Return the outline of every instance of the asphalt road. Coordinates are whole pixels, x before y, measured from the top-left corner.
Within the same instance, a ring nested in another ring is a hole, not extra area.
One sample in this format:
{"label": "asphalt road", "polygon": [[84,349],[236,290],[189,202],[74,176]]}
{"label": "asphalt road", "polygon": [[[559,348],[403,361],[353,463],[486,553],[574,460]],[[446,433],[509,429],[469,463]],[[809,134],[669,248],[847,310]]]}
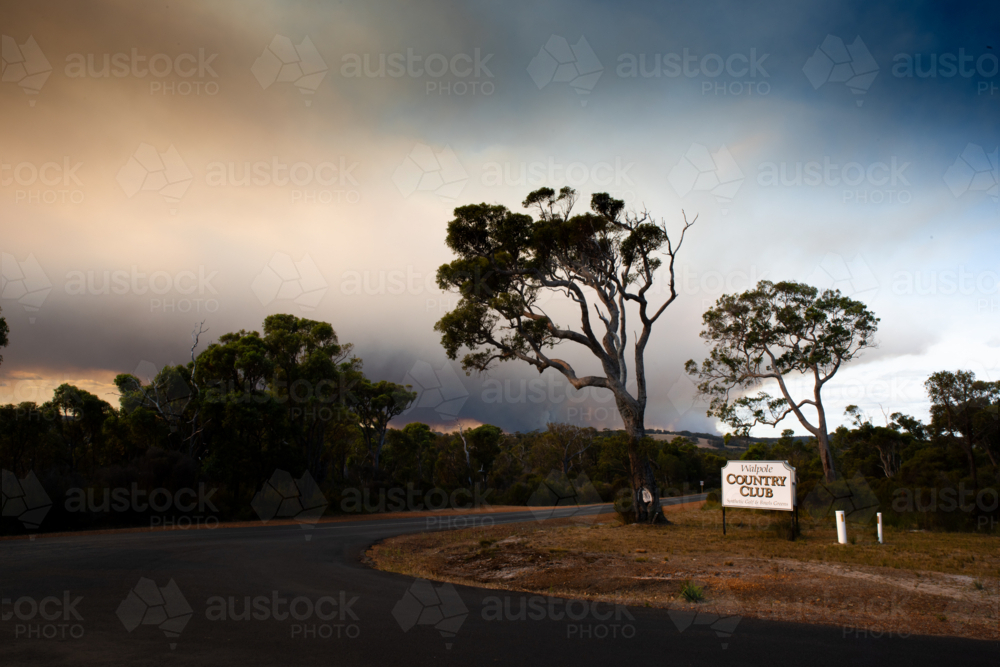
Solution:
{"label": "asphalt road", "polygon": [[536,520],[529,511],[474,517],[362,521],[319,525],[310,530],[289,526],[71,536],[0,542],[0,665],[70,664],[75,665],[442,665],[838,665],[990,665],[1000,664],[999,643],[934,637],[878,637],[843,629],[735,618],[725,619],[642,608],[626,608],[475,588],[415,582],[412,578],[375,571],[360,562],[365,549],[374,541],[396,535],[481,521],[500,523]]}

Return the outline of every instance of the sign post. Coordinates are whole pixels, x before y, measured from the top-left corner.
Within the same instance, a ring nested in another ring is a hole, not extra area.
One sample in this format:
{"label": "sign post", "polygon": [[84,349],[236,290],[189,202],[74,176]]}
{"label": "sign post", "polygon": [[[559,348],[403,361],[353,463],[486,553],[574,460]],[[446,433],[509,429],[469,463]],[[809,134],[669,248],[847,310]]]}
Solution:
{"label": "sign post", "polygon": [[721,469],[722,487],[723,533],[726,534],[726,507],[788,511],[794,512],[793,531],[798,530],[798,515],[796,497],[796,483],[795,468],[791,467],[787,461],[730,461]]}

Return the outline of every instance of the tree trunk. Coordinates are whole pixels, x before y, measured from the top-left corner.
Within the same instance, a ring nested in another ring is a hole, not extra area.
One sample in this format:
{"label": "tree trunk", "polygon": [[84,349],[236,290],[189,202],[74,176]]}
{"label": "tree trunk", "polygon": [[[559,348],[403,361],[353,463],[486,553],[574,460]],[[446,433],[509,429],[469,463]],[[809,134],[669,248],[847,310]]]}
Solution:
{"label": "tree trunk", "polygon": [[[826,419],[825,410],[822,402],[821,391],[821,386],[818,375],[816,370],[817,378],[814,390],[814,399],[818,418],[817,427],[814,431],[817,438],[819,448],[819,452],[826,482],[830,483],[834,482],[837,476],[829,442],[829,436]],[[809,426],[803,422],[808,427]]]}
{"label": "tree trunk", "polygon": [[638,523],[657,523],[664,519],[660,506],[660,493],[648,458],[639,451],[640,442],[645,436],[643,412],[638,406],[619,400],[618,405],[619,412],[623,420],[628,440],[628,448],[630,479],[633,505]]}
{"label": "tree trunk", "polygon": [[829,444],[829,436],[825,429],[821,428],[817,434],[818,448],[826,482],[833,482],[836,478],[836,473],[835,466]]}
{"label": "tree trunk", "polygon": [[372,451],[373,475],[378,475],[380,468],[380,456],[384,435],[377,440],[376,441]]}
{"label": "tree trunk", "polygon": [[875,445],[879,454],[882,467],[885,474],[890,479],[894,477],[898,468],[898,454],[895,444],[881,446]]}
{"label": "tree trunk", "polygon": [[323,447],[325,435],[322,424],[314,424],[311,430],[306,433],[304,438],[306,445],[307,468],[317,484],[323,485],[326,477],[326,466],[322,466],[323,451]]}
{"label": "tree trunk", "polygon": [[972,443],[965,437],[961,437],[962,449],[966,452],[969,466],[969,472],[973,482],[974,491],[978,491],[978,475]]}
{"label": "tree trunk", "polygon": [[989,444],[985,442],[983,444],[983,448],[986,452],[988,457],[995,472],[998,470],[998,463],[993,451]]}

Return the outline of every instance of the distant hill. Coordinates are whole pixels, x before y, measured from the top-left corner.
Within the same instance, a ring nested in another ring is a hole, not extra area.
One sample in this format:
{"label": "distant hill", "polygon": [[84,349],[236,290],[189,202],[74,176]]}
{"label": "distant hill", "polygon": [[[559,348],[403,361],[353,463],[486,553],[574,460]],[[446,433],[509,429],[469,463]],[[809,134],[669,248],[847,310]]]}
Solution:
{"label": "distant hill", "polygon": [[[656,429],[647,430],[647,435],[655,440],[661,440],[670,441],[677,437],[684,437],[694,442],[699,448],[718,449],[725,449],[723,437],[715,434],[699,433],[693,433],[689,431],[673,432],[669,432]],[[736,449],[732,447],[728,449]]]}
{"label": "distant hill", "polygon": [[[646,434],[656,440],[664,440],[669,441],[676,437],[682,436],[694,441],[699,448],[724,449],[730,451],[745,451],[749,444],[758,442],[768,444],[778,441],[778,437],[769,438],[765,437],[751,437],[744,439],[733,439],[727,448],[722,435],[687,431],[672,432],[656,429],[648,429]],[[797,440],[808,441],[809,437],[799,436]]]}

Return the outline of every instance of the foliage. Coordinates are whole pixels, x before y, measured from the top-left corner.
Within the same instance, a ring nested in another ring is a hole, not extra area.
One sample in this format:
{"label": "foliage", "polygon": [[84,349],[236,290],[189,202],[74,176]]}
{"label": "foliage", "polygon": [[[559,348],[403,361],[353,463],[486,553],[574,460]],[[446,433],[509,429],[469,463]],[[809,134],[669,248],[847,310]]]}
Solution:
{"label": "foliage", "polygon": [[622,525],[630,525],[636,523],[637,518],[633,500],[631,494],[624,492],[626,490],[621,490],[616,496],[613,503],[613,508],[618,522]]}
{"label": "foliage", "polygon": [[[654,324],[677,297],[674,278],[674,262],[690,224],[686,219],[676,246],[664,224],[656,224],[648,213],[626,213],[623,202],[602,192],[592,195],[589,212],[571,216],[578,194],[566,186],[557,193],[549,187],[535,190],[522,202],[523,208],[536,210],[538,217],[510,211],[502,205],[477,204],[455,208],[455,218],[448,224],[447,245],[458,257],[439,268],[436,278],[441,289],[459,293],[459,304],[436,323],[445,352],[454,360],[463,349],[462,365],[466,372],[485,373],[499,363],[516,360],[529,364],[540,373],[552,368],[563,375],[574,388],[594,387],[611,390],[629,438],[629,478],[639,519],[654,521],[660,513],[652,510],[658,500],[649,461],[636,452],[636,444],[645,434],[644,416],[647,400],[644,352]],[[599,362],[602,373],[581,376],[572,363],[553,354],[559,346],[582,348]],[[557,322],[546,307],[547,297],[562,296],[580,316],[579,328]],[[650,301],[652,287],[659,269],[664,268],[667,296],[658,304]],[[640,328],[629,328],[628,318],[636,317]],[[563,455],[563,469],[569,467],[569,451]],[[652,501],[642,500],[646,489],[653,493]],[[634,380],[636,390],[627,387]]]}
{"label": "foliage", "polygon": [[[20,479],[34,471],[54,503],[43,530],[147,523],[150,517],[137,513],[65,512],[63,499],[70,489],[82,488],[98,498],[110,488],[166,489],[195,488],[199,483],[216,490],[217,519],[253,519],[250,501],[276,469],[287,470],[296,478],[309,471],[336,512],[345,511],[339,501],[350,489],[364,489],[372,499],[389,489],[414,489],[419,497],[435,487],[447,493],[479,487],[490,504],[527,504],[533,493],[554,473],[570,480],[587,480],[625,522],[637,520],[630,484],[630,434],[555,422],[531,433],[506,433],[490,423],[445,434],[419,422],[392,429],[386,416],[413,397],[406,387],[364,378],[360,363],[327,324],[282,316],[265,321],[264,333],[242,331],[224,334],[185,365],[167,366],[153,378],[118,375],[119,405],[66,383],[57,388],[49,402],[0,406],[0,466]],[[848,410],[849,423],[831,434],[831,457],[844,479],[861,475],[876,497],[887,526],[952,530],[996,530],[1000,512],[991,502],[1000,486],[994,458],[998,443],[993,419],[999,403],[992,383],[982,383],[969,371],[935,373],[930,380],[931,424],[894,412],[879,424],[852,405]],[[647,437],[632,442],[632,451],[646,459],[659,496],[676,496],[720,487],[719,469],[737,453],[731,449],[701,448],[686,436],[666,440]],[[796,436],[786,429],[778,440],[751,440],[741,456],[745,460],[786,460],[796,468],[800,503],[825,477],[815,438]],[[388,397],[383,414],[384,433],[374,430],[366,437],[359,397]],[[368,444],[384,441],[375,475]],[[4,518],[3,531],[20,529],[18,522]]]}
{"label": "foliage", "polygon": [[405,412],[417,397],[417,393],[409,390],[411,386],[403,386],[385,380],[375,383],[363,378],[355,390],[354,401],[354,408],[367,452],[367,459],[376,474],[379,470],[380,454],[385,443],[386,433],[390,421]]}
{"label": "foliage", "polygon": [[931,432],[934,437],[959,444],[965,452],[973,484],[978,487],[978,475],[975,460],[976,452],[983,452],[988,456],[994,468],[997,468],[997,452],[1000,448],[1000,383],[977,380],[973,372],[960,370],[956,372],[943,371],[932,374],[925,383],[931,403]]}
{"label": "foliage", "polygon": [[[755,288],[738,295],[724,295],[703,315],[704,329],[700,335],[712,346],[709,356],[700,366],[691,360],[686,363],[686,371],[700,380],[699,391],[712,399],[707,415],[717,417],[743,435],[758,424],[776,425],[791,413],[817,440],[826,478],[831,482],[837,473],[829,450],[826,416],[821,396],[821,389],[845,363],[855,358],[866,348],[874,347],[878,320],[863,303],[844,296],[837,290],[820,290],[801,283],[760,281]],[[812,376],[813,394],[804,398],[793,398],[787,382],[788,377],[803,374]],[[749,396],[745,391],[758,387],[765,381],[775,381],[781,396],[773,396],[764,390]],[[803,411],[809,405],[816,413],[814,424]]]}
{"label": "foliage", "polygon": [[682,584],[680,595],[682,598],[688,602],[697,603],[704,600],[704,592],[703,588],[696,585],[692,582],[686,579]]}

